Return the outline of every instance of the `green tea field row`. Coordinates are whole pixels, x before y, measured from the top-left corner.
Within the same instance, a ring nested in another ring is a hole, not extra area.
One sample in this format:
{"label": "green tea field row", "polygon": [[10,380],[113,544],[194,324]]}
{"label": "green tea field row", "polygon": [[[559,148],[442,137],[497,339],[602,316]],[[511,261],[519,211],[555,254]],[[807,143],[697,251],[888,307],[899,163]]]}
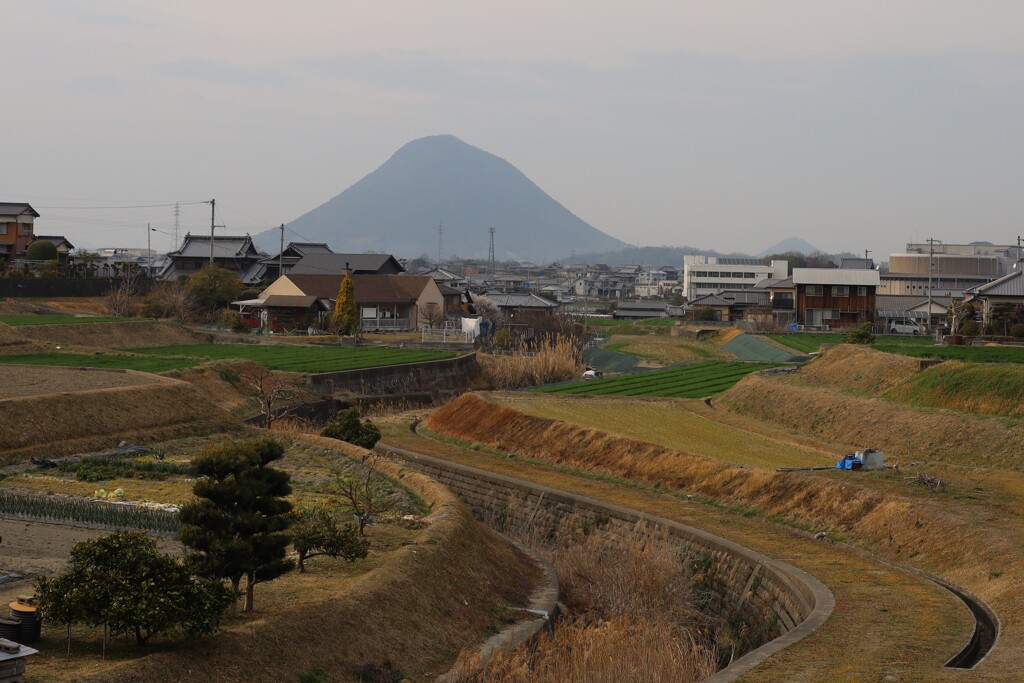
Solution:
{"label": "green tea field row", "polygon": [[124,318],[104,316],[45,315],[37,315],[28,314],[24,315],[0,315],[0,322],[12,326],[54,325],[99,323],[112,322],[128,322],[141,320],[137,318]]}
{"label": "green tea field row", "polygon": [[126,355],[104,354],[46,353],[20,355],[0,356],[0,363],[4,364],[53,366],[135,370],[145,372],[157,373],[194,366],[199,362],[193,359],[130,356]]}
{"label": "green tea field row", "polygon": [[650,396],[688,398],[700,398],[724,391],[752,372],[776,366],[772,364],[738,363],[707,361],[678,367],[632,375],[544,387],[535,391],[550,393],[587,395]]}

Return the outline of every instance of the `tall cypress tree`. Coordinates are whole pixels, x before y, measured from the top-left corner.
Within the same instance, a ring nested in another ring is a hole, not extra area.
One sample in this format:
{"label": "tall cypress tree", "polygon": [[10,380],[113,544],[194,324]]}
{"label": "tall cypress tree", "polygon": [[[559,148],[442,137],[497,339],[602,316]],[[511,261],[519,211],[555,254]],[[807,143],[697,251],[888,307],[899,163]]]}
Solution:
{"label": "tall cypress tree", "polygon": [[351,335],[358,331],[358,311],[355,296],[355,290],[350,271],[346,268],[336,299],[332,322],[340,335]]}
{"label": "tall cypress tree", "polygon": [[283,456],[284,448],[270,438],[235,442],[230,441],[208,449],[192,463],[200,477],[192,490],[197,500],[182,506],[180,540],[189,548],[187,559],[199,575],[229,579],[237,596],[242,576],[247,578],[244,612],[252,611],[255,584],[275,578],[291,569],[294,563],[285,559],[289,538],[286,533],[291,518],[286,514],[293,508],[283,497],[290,493],[289,475],[269,466]]}

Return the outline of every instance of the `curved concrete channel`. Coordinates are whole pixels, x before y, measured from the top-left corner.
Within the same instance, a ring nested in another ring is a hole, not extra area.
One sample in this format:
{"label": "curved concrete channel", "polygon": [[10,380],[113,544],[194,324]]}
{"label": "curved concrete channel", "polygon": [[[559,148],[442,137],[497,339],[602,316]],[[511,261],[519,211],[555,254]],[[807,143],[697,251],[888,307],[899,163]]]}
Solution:
{"label": "curved concrete channel", "polygon": [[565,491],[447,461],[439,458],[379,443],[378,450],[448,486],[478,516],[486,520],[487,514],[515,499],[535,517],[540,509],[565,517],[575,514],[597,515],[604,519],[607,533],[627,533],[641,525],[662,529],[682,546],[693,552],[702,553],[715,568],[707,572],[716,575],[723,611],[747,608],[752,615],[760,612],[770,614],[781,634],[738,658],[706,680],[712,683],[733,681],[772,655],[816,631],[831,616],[836,600],[828,587],[809,573],[706,531],[671,520]]}
{"label": "curved concrete channel", "polygon": [[[942,587],[954,595],[967,606],[975,621],[974,631],[966,645],[946,662],[946,668],[972,669],[990,653],[998,640],[1000,625],[997,615],[984,601],[969,591],[943,578],[915,568],[894,564],[874,554],[844,543],[849,550],[891,567],[926,579]],[[751,668],[771,654],[798,640],[814,630],[824,622],[834,605],[834,600],[827,588],[812,576],[782,563],[777,563],[802,574],[828,592],[827,600],[832,601],[827,613],[805,633],[792,639],[787,638],[793,631],[787,632],[737,660],[707,680],[717,683],[732,680]],[[472,470],[485,478],[502,476],[393,447],[386,446],[381,448],[413,465],[418,458],[422,462],[433,461],[431,467],[443,466]],[[520,486],[532,488],[543,496],[545,487],[521,480],[515,480]],[[572,498],[585,498],[551,488],[551,492]],[[810,625],[813,613],[797,626]],[[586,499],[588,503],[616,507],[591,499]],[[658,524],[666,522],[678,524],[670,520],[651,518]],[[415,433],[415,423],[409,429]]]}

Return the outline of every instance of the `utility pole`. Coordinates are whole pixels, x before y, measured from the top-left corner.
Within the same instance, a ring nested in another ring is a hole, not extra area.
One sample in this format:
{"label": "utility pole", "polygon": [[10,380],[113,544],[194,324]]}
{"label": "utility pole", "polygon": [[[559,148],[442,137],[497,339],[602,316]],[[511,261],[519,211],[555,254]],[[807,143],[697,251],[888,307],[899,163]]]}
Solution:
{"label": "utility pole", "polygon": [[489,277],[493,279],[495,272],[495,255],[494,238],[496,230],[493,226],[489,228],[489,237],[490,235],[488,261]]}
{"label": "utility pole", "polygon": [[438,255],[437,259],[439,266],[443,259],[443,224],[439,223],[438,230]]}
{"label": "utility pole", "polygon": [[148,260],[147,277],[152,277],[152,263],[151,234],[152,230],[150,224],[151,223],[147,223],[147,252]]}
{"label": "utility pole", "polygon": [[215,218],[215,199],[210,199],[211,211],[211,216],[210,255],[209,264],[212,268],[214,264],[214,240]]}
{"label": "utility pole", "polygon": [[870,269],[869,258],[869,254],[872,252],[869,250],[865,250],[865,267],[866,269]]}
{"label": "utility pole", "polygon": [[930,238],[926,241],[929,243],[929,261],[928,284],[928,297],[927,330],[931,331],[932,297],[932,278],[934,266],[934,244],[937,242],[941,244],[941,241],[934,238]]}
{"label": "utility pole", "polygon": [[175,204],[174,217],[174,249],[177,250],[179,246],[180,236],[180,204],[176,202]]}
{"label": "utility pole", "polygon": [[280,226],[280,239],[279,266],[279,272],[278,274],[279,278],[284,275],[283,270],[283,262],[284,240],[284,235],[285,225],[282,223]]}

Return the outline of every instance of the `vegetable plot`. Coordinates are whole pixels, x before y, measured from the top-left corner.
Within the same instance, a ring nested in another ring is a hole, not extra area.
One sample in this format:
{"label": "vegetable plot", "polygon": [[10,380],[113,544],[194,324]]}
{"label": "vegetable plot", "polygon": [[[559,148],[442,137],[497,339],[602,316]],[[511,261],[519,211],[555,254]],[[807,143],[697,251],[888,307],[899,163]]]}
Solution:
{"label": "vegetable plot", "polygon": [[736,363],[710,361],[633,375],[545,387],[534,390],[538,392],[583,395],[652,396],[686,398],[701,398],[726,390],[749,373],[776,366],[772,364]]}

